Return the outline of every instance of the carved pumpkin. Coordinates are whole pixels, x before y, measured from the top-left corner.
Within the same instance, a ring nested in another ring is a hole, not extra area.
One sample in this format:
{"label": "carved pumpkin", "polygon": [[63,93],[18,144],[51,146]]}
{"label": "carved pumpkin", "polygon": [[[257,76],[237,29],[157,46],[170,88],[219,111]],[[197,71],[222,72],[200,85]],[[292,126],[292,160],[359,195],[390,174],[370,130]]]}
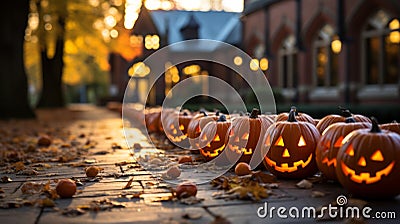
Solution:
{"label": "carved pumpkin", "polygon": [[392,121],[394,122],[380,125],[380,128],[386,130],[387,130],[398,133],[399,135],[400,133],[400,124],[398,123],[396,122],[398,121]]}
{"label": "carved pumpkin", "polygon": [[249,116],[245,116],[237,117],[232,121],[232,125],[229,131],[229,136],[228,149],[233,152],[241,156],[237,162],[242,162],[249,163],[253,154],[257,147],[261,147],[261,139],[259,143],[260,136],[263,137],[267,129],[273,122],[272,120],[264,116],[259,116],[259,110],[254,108]]}
{"label": "carved pumpkin", "polygon": [[264,164],[269,171],[278,177],[289,178],[304,178],[312,175],[318,171],[315,159],[315,151],[320,135],[318,131],[314,125],[308,122],[297,121],[295,117],[295,110],[291,110],[287,121],[276,122],[270,126],[267,130],[263,140],[263,146],[267,153],[264,159]]}
{"label": "carved pumpkin", "polygon": [[200,136],[202,130],[206,124],[212,121],[216,121],[219,117],[219,112],[216,112],[215,115],[211,114],[211,115],[208,114],[204,111],[200,111],[200,113],[194,116],[190,122],[188,126],[187,133],[192,150],[193,149],[199,149],[200,147],[200,140],[199,136]]}
{"label": "carved pumpkin", "polygon": [[220,155],[225,148],[228,138],[227,134],[228,130],[231,125],[231,122],[226,120],[226,115],[221,115],[217,121],[212,121],[205,125],[200,135],[200,152],[205,159],[209,161]]}
{"label": "carved pumpkin", "polygon": [[385,130],[381,130],[375,118],[372,118],[372,129],[362,129],[356,130],[348,134],[343,141],[343,145],[340,149],[337,156],[337,162],[336,171],[337,177],[340,182],[349,192],[362,197],[377,198],[397,196],[400,192],[399,179],[400,181],[400,136],[396,133]]}
{"label": "carved pumpkin", "polygon": [[357,114],[352,114],[349,110],[345,108],[339,107],[339,108],[341,111],[341,115],[331,114],[324,117],[317,123],[317,126],[316,126],[320,133],[321,133],[330,125],[339,122],[345,122],[346,118],[351,117],[357,122],[366,122],[370,123],[371,121],[369,118],[363,115]]}
{"label": "carved pumpkin", "polygon": [[[292,106],[291,109],[291,110],[295,111],[295,117],[297,121],[301,121],[308,122],[315,125],[316,123],[313,118],[309,115],[305,113],[302,113],[298,112],[296,107]],[[287,121],[288,119],[289,113],[281,113],[277,115],[275,119],[276,122],[281,121]]]}
{"label": "carved pumpkin", "polygon": [[165,133],[169,140],[177,145],[182,148],[188,148],[189,146],[189,142],[187,136],[187,130],[190,120],[191,122],[192,116],[186,111],[182,112],[179,112],[171,113],[167,118],[164,129]]}
{"label": "carved pumpkin", "polygon": [[161,109],[159,108],[152,108],[145,111],[145,122],[147,130],[150,133],[160,132],[160,128],[161,116]]}
{"label": "carved pumpkin", "polygon": [[336,173],[336,166],[337,162],[336,160],[337,154],[339,150],[342,145],[342,142],[345,136],[354,130],[365,128],[369,128],[371,125],[370,123],[362,122],[357,122],[351,117],[347,118],[345,123],[340,122],[330,125],[322,134],[317,146],[316,151],[316,159],[317,165],[320,171],[329,179],[333,180],[337,180]]}

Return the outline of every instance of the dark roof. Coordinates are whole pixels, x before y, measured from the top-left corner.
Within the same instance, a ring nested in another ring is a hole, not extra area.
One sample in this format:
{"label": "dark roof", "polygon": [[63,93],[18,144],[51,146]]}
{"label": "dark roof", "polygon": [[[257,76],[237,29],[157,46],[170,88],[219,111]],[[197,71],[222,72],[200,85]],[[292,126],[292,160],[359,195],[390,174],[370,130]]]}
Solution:
{"label": "dark roof", "polygon": [[217,11],[210,11],[206,12],[198,11],[166,11],[157,10],[149,12],[153,21],[159,32],[160,36],[168,35],[168,44],[172,44],[184,40],[181,31],[179,30],[190,23],[191,17],[199,25],[199,39],[207,39],[221,41],[231,44],[239,44],[242,38],[241,29],[240,13]]}
{"label": "dark roof", "polygon": [[244,16],[251,14],[255,12],[264,8],[268,7],[268,6],[280,1],[284,1],[282,0],[256,0],[252,2],[247,4],[244,6],[244,10],[242,14]]}
{"label": "dark roof", "polygon": [[199,27],[199,25],[196,19],[193,14],[191,14],[188,22],[187,23],[187,24],[180,28],[180,31],[187,29],[198,29]]}

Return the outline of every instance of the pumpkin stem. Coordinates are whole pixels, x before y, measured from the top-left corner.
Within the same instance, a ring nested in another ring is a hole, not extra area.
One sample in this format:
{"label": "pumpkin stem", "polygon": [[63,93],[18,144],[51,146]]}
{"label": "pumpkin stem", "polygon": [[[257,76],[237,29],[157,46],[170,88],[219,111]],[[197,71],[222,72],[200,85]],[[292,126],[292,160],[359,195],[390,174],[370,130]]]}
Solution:
{"label": "pumpkin stem", "polygon": [[257,119],[260,111],[258,110],[260,109],[255,108],[254,107],[249,117],[255,119],[256,117]]}
{"label": "pumpkin stem", "polygon": [[220,116],[220,111],[218,109],[215,113],[216,116]]}
{"label": "pumpkin stem", "polygon": [[298,115],[298,112],[296,107],[295,106],[291,106],[290,112],[291,111],[293,110],[295,113],[295,115]]}
{"label": "pumpkin stem", "polygon": [[239,116],[244,116],[246,114],[242,111],[240,111],[239,114]]}
{"label": "pumpkin stem", "polygon": [[379,129],[379,124],[376,118],[375,117],[371,117],[372,125],[370,132],[373,133],[380,133],[381,131],[380,127]]}
{"label": "pumpkin stem", "polygon": [[291,122],[297,122],[296,117],[295,119],[296,111],[296,110],[291,109],[288,116],[288,120],[286,121]]}
{"label": "pumpkin stem", "polygon": [[199,112],[199,113],[205,115],[203,116],[208,116],[206,112],[207,111],[202,110],[200,111]]}
{"label": "pumpkin stem", "polygon": [[349,109],[339,106],[338,108],[341,110],[342,116],[348,118],[346,117],[351,117],[352,115],[352,114]]}
{"label": "pumpkin stem", "polygon": [[226,116],[222,114],[218,119],[217,122],[225,122],[226,120]]}
{"label": "pumpkin stem", "polygon": [[187,116],[189,114],[186,112],[187,111],[183,112],[183,116]]}
{"label": "pumpkin stem", "polygon": [[351,115],[350,117],[346,117],[345,122],[346,123],[355,123],[356,121]]}

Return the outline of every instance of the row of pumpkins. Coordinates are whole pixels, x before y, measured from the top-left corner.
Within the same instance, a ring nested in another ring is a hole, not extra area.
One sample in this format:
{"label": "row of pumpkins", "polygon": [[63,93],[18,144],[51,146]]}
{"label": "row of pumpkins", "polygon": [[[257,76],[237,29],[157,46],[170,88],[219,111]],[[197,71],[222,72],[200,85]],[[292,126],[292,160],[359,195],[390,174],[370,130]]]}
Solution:
{"label": "row of pumpkins", "polygon": [[226,115],[202,111],[194,113],[185,110],[180,112],[170,109],[164,110],[162,114],[160,109],[149,109],[145,115],[145,121],[148,131],[164,133],[174,143],[184,148],[189,147],[199,150],[207,161],[211,160],[222,154],[223,150],[238,154],[239,162],[250,162],[252,158],[261,155],[265,167],[273,174],[280,178],[305,178],[313,175],[319,170],[329,179],[338,181],[351,192],[362,197],[392,197],[400,194],[400,125],[396,122],[378,125],[376,119],[350,113],[349,110],[341,108],[342,115],[328,115],[319,120],[315,120],[309,115],[297,111],[293,106],[289,113],[283,113],[276,115],[260,115],[258,109],[254,109],[250,114],[238,114]]}

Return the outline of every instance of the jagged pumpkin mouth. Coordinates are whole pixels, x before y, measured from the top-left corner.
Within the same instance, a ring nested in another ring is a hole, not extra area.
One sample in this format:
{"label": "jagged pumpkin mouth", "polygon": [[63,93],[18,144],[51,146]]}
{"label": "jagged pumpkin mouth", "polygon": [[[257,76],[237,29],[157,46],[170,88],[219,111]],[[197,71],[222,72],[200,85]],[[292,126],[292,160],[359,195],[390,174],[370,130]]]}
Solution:
{"label": "jagged pumpkin mouth", "polygon": [[226,145],[224,143],[222,146],[218,148],[211,151],[209,150],[203,150],[205,149],[200,150],[201,154],[206,157],[215,157],[219,155],[224,149]]}
{"label": "jagged pumpkin mouth", "polygon": [[335,157],[334,159],[333,157],[330,161],[328,158],[329,157],[325,157],[322,161],[322,163],[327,165],[329,167],[331,166],[336,167],[337,162]]}
{"label": "jagged pumpkin mouth", "polygon": [[281,172],[293,172],[299,170],[297,169],[301,167],[303,168],[310,164],[310,163],[312,159],[312,154],[310,154],[306,161],[302,160],[300,160],[293,162],[293,166],[289,166],[289,164],[287,163],[283,163],[279,165],[274,161],[265,156],[265,159],[266,161],[269,166],[274,167],[275,170]]}
{"label": "jagged pumpkin mouth", "polygon": [[375,176],[372,176],[371,173],[365,172],[361,172],[360,174],[356,174],[356,171],[350,168],[342,161],[341,164],[341,168],[345,176],[349,176],[349,178],[353,181],[357,183],[362,183],[371,184],[380,181],[383,175],[388,176],[391,172],[393,168],[395,163],[394,161],[392,162],[387,166],[383,169],[375,173]]}

